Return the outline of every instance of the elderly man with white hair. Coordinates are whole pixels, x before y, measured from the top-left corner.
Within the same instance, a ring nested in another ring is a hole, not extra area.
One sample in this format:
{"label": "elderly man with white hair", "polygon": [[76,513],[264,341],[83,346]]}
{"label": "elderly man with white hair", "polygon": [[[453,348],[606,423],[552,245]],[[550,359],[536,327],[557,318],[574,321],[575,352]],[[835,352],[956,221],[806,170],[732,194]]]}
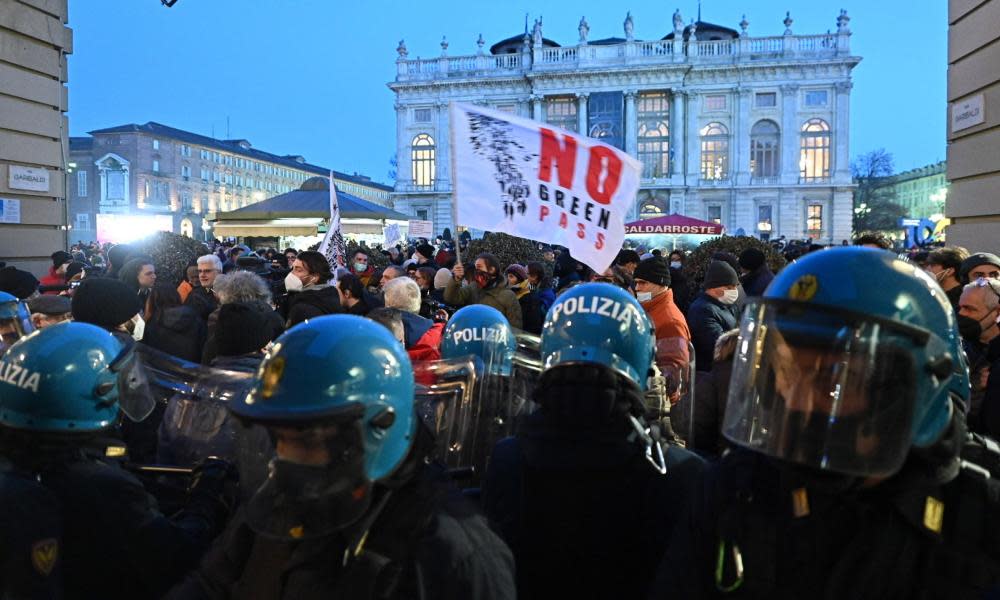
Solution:
{"label": "elderly man with white hair", "polygon": [[213,289],[217,277],[222,274],[223,268],[220,258],[213,254],[208,254],[197,258],[197,268],[200,287],[193,289],[186,299],[185,304],[191,306],[200,317],[207,322],[208,316],[219,306],[219,301]]}
{"label": "elderly man with white hair", "polygon": [[404,332],[404,345],[412,360],[440,360],[440,345],[444,327],[444,323],[436,323],[419,315],[421,300],[420,288],[414,280],[407,277],[400,277],[386,282],[384,288],[385,307],[399,309],[402,313]]}
{"label": "elderly man with white hair", "polygon": [[208,319],[208,333],[202,355],[202,362],[209,365],[218,355],[217,334],[219,314],[223,304],[243,304],[263,316],[264,333],[271,342],[283,333],[285,322],[279,313],[272,308],[272,297],[270,287],[260,276],[248,271],[234,271],[230,273],[218,276],[213,287],[213,291],[219,302],[219,308],[212,312]]}

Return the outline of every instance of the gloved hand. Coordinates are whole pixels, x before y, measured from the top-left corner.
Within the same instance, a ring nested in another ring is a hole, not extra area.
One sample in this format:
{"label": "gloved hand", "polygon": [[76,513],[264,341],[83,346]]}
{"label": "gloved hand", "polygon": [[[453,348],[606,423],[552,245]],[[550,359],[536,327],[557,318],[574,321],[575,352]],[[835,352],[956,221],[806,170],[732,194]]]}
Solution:
{"label": "gloved hand", "polygon": [[190,502],[209,501],[216,503],[228,516],[235,506],[238,495],[238,471],[232,463],[216,457],[208,457],[194,468],[188,490]]}

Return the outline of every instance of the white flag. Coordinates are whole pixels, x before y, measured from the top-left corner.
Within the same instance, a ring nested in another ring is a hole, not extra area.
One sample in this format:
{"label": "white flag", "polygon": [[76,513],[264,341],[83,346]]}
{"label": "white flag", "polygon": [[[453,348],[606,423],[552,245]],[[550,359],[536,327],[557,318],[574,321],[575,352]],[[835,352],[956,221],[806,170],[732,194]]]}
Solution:
{"label": "white flag", "polygon": [[505,113],[467,104],[451,103],[452,150],[454,161],[454,200],[457,210],[457,224],[567,246],[573,257],[601,273],[610,266],[623,244],[625,218],[634,203],[639,188],[641,163],[624,152],[594,139]]}
{"label": "white flag", "polygon": [[334,177],[331,170],[330,177],[330,214],[328,230],[317,251],[325,255],[330,265],[331,270],[335,270],[339,267],[346,265],[346,248],[344,239],[341,232],[341,220]]}

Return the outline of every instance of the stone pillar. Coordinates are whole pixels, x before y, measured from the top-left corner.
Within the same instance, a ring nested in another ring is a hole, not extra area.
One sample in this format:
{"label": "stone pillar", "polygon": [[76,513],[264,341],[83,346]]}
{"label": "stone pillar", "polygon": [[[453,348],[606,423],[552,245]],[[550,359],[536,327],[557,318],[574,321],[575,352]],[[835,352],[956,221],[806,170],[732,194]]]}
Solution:
{"label": "stone pillar", "polygon": [[447,102],[439,102],[437,106],[438,112],[438,119],[437,137],[435,141],[436,155],[436,164],[435,191],[451,191],[450,156],[450,149],[449,106]]}
{"label": "stone pillar", "polygon": [[849,113],[850,91],[853,84],[849,81],[842,81],[835,84],[835,114],[832,126],[833,174],[833,183],[841,185],[850,185],[852,180],[849,168]]}
{"label": "stone pillar", "polygon": [[636,104],[637,91],[633,90],[628,90],[624,92],[625,108],[624,112],[625,128],[625,151],[633,157],[637,157],[637,130],[638,126]]}
{"label": "stone pillar", "polygon": [[394,106],[396,110],[397,118],[397,168],[396,191],[403,191],[412,183],[410,141],[407,129],[407,107],[397,102]]}
{"label": "stone pillar", "polygon": [[692,187],[698,187],[700,178],[700,140],[698,114],[699,93],[695,91],[688,91],[685,115],[686,123],[687,150],[686,155],[686,174],[685,185]]}
{"label": "stone pillar", "polygon": [[736,100],[737,104],[733,124],[733,139],[735,151],[731,168],[736,185],[749,185],[750,181],[749,165],[750,161],[750,130],[752,126],[750,122],[750,109],[752,90],[744,87],[738,87],[736,91]]}
{"label": "stone pillar", "polygon": [[588,135],[588,105],[589,93],[585,92],[576,94],[577,101],[578,123],[578,133],[585,136]]}
{"label": "stone pillar", "polygon": [[853,227],[853,192],[851,188],[836,188],[833,193],[832,203],[827,229],[831,237],[831,243],[838,244],[843,240],[851,240]]}
{"label": "stone pillar", "polygon": [[670,113],[670,129],[669,150],[672,156],[670,171],[672,185],[684,186],[684,169],[686,153],[685,148],[685,142],[686,138],[684,112],[684,92],[679,89],[673,89],[671,95],[672,101]]}
{"label": "stone pillar", "polygon": [[792,84],[780,86],[782,102],[781,133],[780,137],[781,151],[781,183],[788,185],[798,183],[800,171],[799,163],[800,137],[800,130],[801,124],[798,119],[797,110],[799,86]]}
{"label": "stone pillar", "polygon": [[804,238],[805,209],[802,203],[798,198],[795,190],[785,188],[780,191],[779,197],[774,211],[778,213],[776,226],[772,234],[772,238],[784,236],[788,240]]}
{"label": "stone pillar", "polygon": [[542,103],[543,99],[541,96],[533,95],[529,98],[531,106],[532,119],[539,122],[543,122],[544,120]]}

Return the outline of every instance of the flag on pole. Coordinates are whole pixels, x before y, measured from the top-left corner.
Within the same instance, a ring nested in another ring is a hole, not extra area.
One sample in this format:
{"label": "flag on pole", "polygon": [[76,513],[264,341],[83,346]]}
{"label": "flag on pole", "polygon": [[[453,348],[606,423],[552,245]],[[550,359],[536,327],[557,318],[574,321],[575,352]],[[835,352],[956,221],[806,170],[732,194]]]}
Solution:
{"label": "flag on pole", "polygon": [[625,234],[625,218],[634,204],[640,183],[641,163],[624,152],[598,140],[502,112],[468,104],[451,103],[451,122],[455,217],[456,224],[479,229],[502,232],[529,239],[567,246],[573,257],[601,273],[612,263],[622,246]]}
{"label": "flag on pole", "polygon": [[346,264],[346,246],[341,230],[341,219],[334,177],[331,170],[329,183],[330,195],[330,215],[328,229],[317,251],[323,254],[327,259],[332,271]]}

